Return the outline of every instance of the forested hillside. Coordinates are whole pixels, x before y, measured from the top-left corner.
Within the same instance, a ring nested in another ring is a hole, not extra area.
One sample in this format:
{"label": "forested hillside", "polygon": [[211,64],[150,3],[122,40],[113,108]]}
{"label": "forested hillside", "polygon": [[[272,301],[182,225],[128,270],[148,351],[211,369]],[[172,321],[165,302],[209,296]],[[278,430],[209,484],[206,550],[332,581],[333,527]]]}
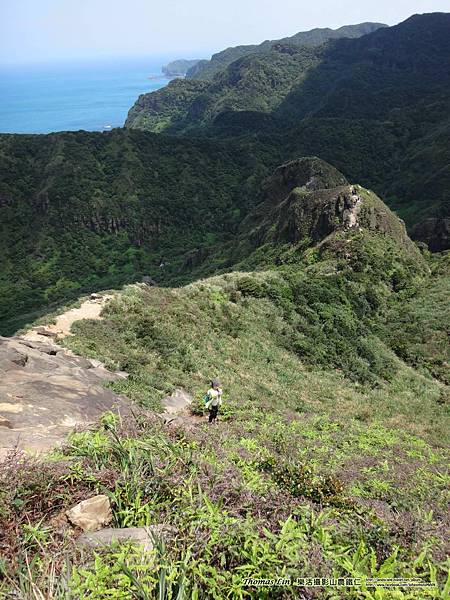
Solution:
{"label": "forested hillside", "polygon": [[180,134],[218,136],[259,136],[267,143],[277,146],[286,158],[310,154],[320,156],[336,165],[350,177],[374,188],[406,221],[415,237],[428,243],[433,251],[449,248],[450,210],[448,191],[450,154],[449,142],[450,74],[448,67],[450,52],[450,14],[437,13],[428,15],[417,15],[395,27],[383,28],[357,39],[336,40],[318,48],[297,48],[281,44],[273,46],[269,52],[244,56],[218,72],[210,82],[178,81],[153,94],[141,96],[130,112],[125,126]]}
{"label": "forested hillside", "polygon": [[[253,154],[229,144],[209,140],[199,141],[177,140],[136,131],[116,130],[110,133],[64,133],[45,136],[0,136],[0,333],[17,329],[22,314],[77,295],[81,292],[116,286],[139,278],[144,274],[153,276],[160,282],[180,274],[187,253],[194,248],[214,246],[230,235],[254,197],[253,192],[265,171]],[[267,153],[263,148],[259,154],[263,159]],[[267,162],[275,160],[267,154]]]}
{"label": "forested hillside", "polygon": [[[68,443],[49,457],[34,460],[12,454],[0,467],[0,548],[3,556],[0,592],[18,595],[34,590],[58,600],[176,597],[180,599],[259,598],[289,600],[300,597],[323,600],[338,596],[330,578],[356,577],[361,585],[340,583],[339,599],[447,600],[450,582],[448,568],[448,390],[445,365],[450,361],[446,327],[448,320],[448,256],[422,256],[406,235],[404,225],[377,197],[317,158],[307,158],[281,165],[264,183],[260,205],[251,210],[234,237],[240,262],[231,271],[175,288],[130,285],[107,304],[101,319],[76,322],[64,344],[79,355],[104,362],[110,370],[129,373],[110,385],[110,389],[134,402],[131,415],[104,414],[97,424],[69,436]],[[112,528],[87,535],[100,536],[120,531],[135,535],[146,526],[155,533],[150,552],[131,542],[90,548],[82,545],[85,538],[63,515],[74,503],[100,493],[108,498]],[[202,400],[207,379],[217,373],[224,384],[224,399],[217,423],[207,425]],[[180,386],[192,400],[189,412],[157,416],[171,391]],[[416,589],[395,584],[395,589],[368,588],[364,578],[414,578]],[[281,572],[286,584],[263,588],[243,578],[277,579]],[[306,575],[327,578],[309,594],[308,584],[294,581]]]}
{"label": "forested hillside", "polygon": [[[141,97],[130,111],[127,127],[101,133],[64,132],[47,135],[0,135],[0,337],[0,373],[0,539],[0,598],[29,600],[271,599],[334,600],[448,600],[450,590],[448,489],[450,268],[450,247],[450,14],[416,16],[394,28],[380,28],[362,37],[316,44],[334,32],[319,29],[304,37],[219,53],[204,69],[227,63],[210,78],[177,80],[158,92]],[[208,423],[204,392],[219,376],[224,400]],[[64,445],[34,459],[20,449],[51,448],[76,426]],[[284,585],[257,586],[252,579],[274,580],[283,577]],[[430,245],[414,243],[406,228]],[[409,587],[391,578],[415,578]],[[62,304],[78,300],[81,306],[62,309]]]}
{"label": "forested hillside", "polygon": [[294,35],[276,40],[266,40],[260,44],[248,45],[243,45],[229,48],[213,55],[210,60],[197,61],[197,64],[192,66],[187,72],[188,79],[211,80],[220,71],[224,69],[233,62],[238,59],[251,54],[263,54],[272,51],[274,47],[281,45],[285,45],[293,47],[312,47],[319,46],[331,39],[348,38],[356,38],[369,33],[387,25],[379,23],[363,23],[359,24],[344,26],[335,30],[328,28],[318,28],[304,32],[300,32]]}

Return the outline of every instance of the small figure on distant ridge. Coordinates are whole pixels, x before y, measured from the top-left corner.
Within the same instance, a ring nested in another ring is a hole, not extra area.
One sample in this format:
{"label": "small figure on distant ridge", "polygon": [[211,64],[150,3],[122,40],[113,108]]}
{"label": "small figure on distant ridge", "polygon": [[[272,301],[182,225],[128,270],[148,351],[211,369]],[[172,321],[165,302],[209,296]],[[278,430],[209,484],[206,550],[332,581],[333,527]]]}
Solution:
{"label": "small figure on distant ridge", "polygon": [[213,423],[217,419],[219,408],[222,403],[222,390],[221,385],[219,379],[216,378],[211,381],[211,387],[207,392],[205,396],[205,405],[209,412],[209,423]]}

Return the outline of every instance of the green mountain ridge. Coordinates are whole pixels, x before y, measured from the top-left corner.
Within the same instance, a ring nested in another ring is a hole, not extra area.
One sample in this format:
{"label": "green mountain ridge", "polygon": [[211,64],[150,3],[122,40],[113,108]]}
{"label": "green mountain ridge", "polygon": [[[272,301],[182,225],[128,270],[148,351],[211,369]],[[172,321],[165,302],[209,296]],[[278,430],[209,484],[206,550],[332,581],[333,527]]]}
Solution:
{"label": "green mountain ridge", "polygon": [[210,82],[188,80],[177,82],[153,94],[142,96],[130,111],[126,126],[184,135],[206,135],[215,137],[258,136],[263,143],[276,147],[285,159],[311,154],[318,155],[336,165],[353,179],[375,190],[404,218],[416,238],[429,244],[434,252],[448,248],[449,209],[447,171],[449,156],[448,136],[449,80],[448,70],[450,14],[415,15],[396,27],[383,28],[357,39],[335,40],[318,48],[295,48],[277,45],[271,52],[244,56],[216,74]]}
{"label": "green mountain ridge", "polygon": [[275,46],[280,45],[308,47],[318,46],[332,39],[347,38],[355,38],[372,32],[379,28],[388,26],[380,23],[368,23],[364,23],[344,26],[335,30],[328,28],[316,28],[312,30],[304,32],[300,32],[291,36],[275,40],[267,40],[258,45],[243,45],[229,48],[213,55],[210,60],[203,60],[199,62],[187,71],[187,77],[191,79],[209,80],[213,79],[215,75],[237,59],[250,54],[270,52]]}
{"label": "green mountain ridge", "polygon": [[[430,584],[428,597],[445,600],[448,588],[447,538],[448,390],[445,365],[449,358],[445,327],[448,322],[449,255],[419,258],[401,223],[379,200],[364,197],[390,224],[382,232],[362,221],[357,227],[336,222],[331,245],[309,241],[304,248],[277,236],[270,241],[277,254],[241,258],[255,263],[178,287],[127,286],[105,308],[102,319],[76,322],[65,344],[78,355],[100,360],[113,370],[126,370],[130,377],[112,384],[113,390],[147,409],[125,418],[109,413],[88,429],[71,434],[67,445],[49,457],[33,461],[12,458],[0,468],[0,548],[4,557],[0,593],[22,593],[32,587],[55,598],[156,597],[162,588],[168,596],[191,598],[295,598],[304,586],[291,583],[298,577],[406,577]],[[110,499],[113,527],[163,526],[170,533],[151,555],[128,545],[81,550],[75,546],[73,529],[60,524],[62,512],[81,499],[101,492]],[[300,189],[306,205],[352,187],[336,169],[316,158],[306,158],[280,166],[262,188],[261,219],[271,218],[263,208],[275,210]],[[191,413],[176,417],[167,427],[156,416],[163,398],[180,386],[192,395]],[[219,374],[224,388],[224,401],[217,424],[208,427],[204,416],[203,397],[208,378]],[[261,595],[261,586],[243,584],[243,577],[275,579],[281,572],[286,584]],[[381,590],[340,587],[339,598],[369,600]],[[315,599],[327,600],[337,589],[326,582],[314,590]],[[423,599],[423,589],[394,591],[399,600]],[[258,206],[248,214],[252,223],[258,222]],[[25,553],[34,559],[28,566],[18,559]],[[55,585],[48,577],[49,568],[57,574]],[[241,234],[246,236],[249,224],[244,220]]]}

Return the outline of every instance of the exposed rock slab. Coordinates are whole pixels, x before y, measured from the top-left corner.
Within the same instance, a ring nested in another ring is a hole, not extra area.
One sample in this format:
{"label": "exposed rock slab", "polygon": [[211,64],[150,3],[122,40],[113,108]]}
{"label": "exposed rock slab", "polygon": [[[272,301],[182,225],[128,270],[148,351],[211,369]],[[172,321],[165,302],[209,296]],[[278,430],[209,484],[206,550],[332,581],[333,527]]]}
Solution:
{"label": "exposed rock slab", "polygon": [[18,337],[10,338],[0,338],[0,458],[9,449],[15,446],[35,452],[45,451],[60,443],[75,426],[85,425],[96,420],[103,412],[116,408],[125,413],[129,410],[127,402],[112,391],[104,388],[102,383],[120,379],[124,375],[111,373],[102,366],[87,359],[73,355],[69,351],[49,342],[47,337],[45,343],[32,341]]}
{"label": "exposed rock slab", "polygon": [[78,538],[77,543],[81,546],[92,547],[94,548],[109,545],[115,542],[132,542],[143,547],[147,551],[151,551],[154,547],[154,542],[155,538],[161,538],[167,540],[173,533],[173,529],[164,525],[151,525],[153,526],[141,527],[119,528],[108,528],[92,533],[84,533]]}
{"label": "exposed rock slab", "polygon": [[162,400],[162,405],[164,409],[164,413],[167,415],[175,415],[188,414],[190,413],[189,408],[194,400],[191,395],[181,388],[177,388],[171,395],[167,397]]}

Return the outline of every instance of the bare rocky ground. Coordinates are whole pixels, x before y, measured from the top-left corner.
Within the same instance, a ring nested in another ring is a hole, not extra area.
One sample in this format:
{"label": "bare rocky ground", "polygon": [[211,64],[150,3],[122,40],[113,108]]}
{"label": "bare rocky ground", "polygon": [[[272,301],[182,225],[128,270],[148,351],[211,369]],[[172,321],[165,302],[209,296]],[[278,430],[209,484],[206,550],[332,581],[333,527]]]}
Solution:
{"label": "bare rocky ground", "polygon": [[127,374],[110,372],[99,362],[78,357],[55,342],[70,334],[70,328],[73,322],[86,318],[98,318],[105,303],[111,297],[94,295],[77,309],[72,309],[57,317],[55,324],[31,329],[22,336],[7,338],[0,337],[0,458],[14,447],[38,453],[46,451],[62,442],[70,431],[93,421],[103,412],[113,409],[126,412],[128,408],[126,400],[105,387],[104,383],[123,378]]}
{"label": "bare rocky ground", "polygon": [[71,334],[71,327],[74,322],[85,319],[100,319],[102,310],[105,305],[113,296],[109,295],[92,294],[89,300],[84,301],[79,307],[71,309],[57,316],[54,324],[46,325],[42,327],[35,327],[25,333],[22,337],[30,341],[41,341],[47,337],[55,339],[61,339]]}
{"label": "bare rocky ground", "polygon": [[124,375],[111,373],[94,361],[74,356],[57,345],[40,342],[31,342],[22,338],[0,338],[0,456],[13,447],[40,452],[45,451],[61,442],[74,427],[86,424],[96,419],[101,413],[114,408],[126,410],[127,402],[112,391],[102,386],[104,382],[116,380]]}
{"label": "bare rocky ground", "polygon": [[[70,329],[74,322],[83,319],[100,319],[103,306],[113,296],[93,294],[90,299],[82,303],[80,307],[71,309],[56,317],[54,324],[36,327],[19,336],[8,338],[0,337],[0,461],[13,447],[39,454],[47,451],[62,443],[74,428],[86,426],[94,421],[105,411],[115,410],[127,415],[130,410],[129,401],[105,387],[104,383],[127,377],[126,373],[109,371],[98,361],[77,356],[56,342],[71,334]],[[162,401],[163,411],[162,418],[168,426],[192,426],[203,419],[191,415],[189,409],[192,399],[184,390],[178,389]]]}

